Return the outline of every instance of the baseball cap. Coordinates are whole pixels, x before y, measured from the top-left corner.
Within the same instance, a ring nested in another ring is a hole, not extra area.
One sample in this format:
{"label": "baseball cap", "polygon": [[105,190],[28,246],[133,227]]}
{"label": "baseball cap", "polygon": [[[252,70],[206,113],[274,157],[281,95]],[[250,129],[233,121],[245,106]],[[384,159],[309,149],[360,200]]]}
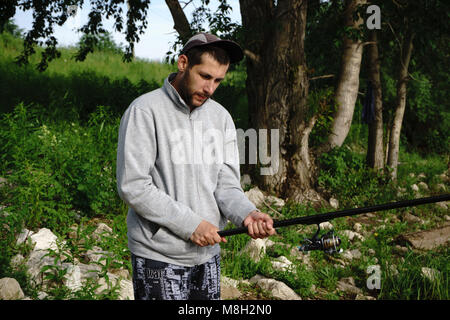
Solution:
{"label": "baseball cap", "polygon": [[240,61],[243,57],[243,52],[241,48],[237,43],[230,40],[225,40],[218,37],[214,35],[207,33],[200,33],[195,35],[188,40],[180,53],[180,54],[184,54],[194,47],[197,47],[214,44],[216,46],[223,48],[228,54],[230,58],[230,63],[235,63]]}

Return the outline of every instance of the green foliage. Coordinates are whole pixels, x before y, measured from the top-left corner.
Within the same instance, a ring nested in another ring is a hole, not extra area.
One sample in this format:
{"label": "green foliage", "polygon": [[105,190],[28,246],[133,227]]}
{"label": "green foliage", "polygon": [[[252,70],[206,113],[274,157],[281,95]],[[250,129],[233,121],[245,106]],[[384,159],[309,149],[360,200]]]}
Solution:
{"label": "green foliage", "polygon": [[93,51],[107,51],[119,54],[123,54],[123,51],[121,45],[116,44],[112,37],[111,33],[106,31],[106,32],[97,35],[85,34],[81,37],[77,45],[78,48],[92,46]]}
{"label": "green foliage", "polygon": [[388,176],[366,167],[364,156],[348,150],[346,145],[342,147],[333,149],[330,153],[323,154],[320,160],[321,171],[318,178],[318,184],[322,189],[338,198],[345,207],[361,206],[379,203],[390,199],[395,195],[390,195],[390,188]]}
{"label": "green foliage", "polygon": [[419,72],[415,72],[411,75],[413,79],[408,83],[408,96],[409,104],[404,119],[405,127],[404,129],[409,145],[425,154],[432,150],[435,152],[443,154],[450,152],[450,142],[448,132],[450,132],[450,111],[441,105],[436,103],[436,99],[433,93],[434,90],[432,82],[429,77]]}
{"label": "green foliage", "polygon": [[[72,108],[80,115],[83,120],[87,120],[87,115],[95,110],[98,105],[109,106],[116,115],[122,114],[126,107],[138,96],[161,86],[168,74],[174,71],[174,66],[136,59],[133,63],[124,64],[119,55],[111,51],[101,51],[93,53],[82,63],[74,61],[75,48],[61,48],[62,58],[51,62],[46,71],[41,73],[35,70],[31,65],[19,66],[13,62],[21,45],[21,40],[13,37],[9,34],[0,34],[0,45],[2,52],[0,59],[0,112],[11,112],[14,106],[22,102],[26,104],[32,103],[46,106],[45,110],[60,109],[64,108],[70,113]],[[32,58],[29,62],[37,64],[37,58]],[[38,52],[43,49],[37,48]]]}
{"label": "green foliage", "polygon": [[19,104],[13,113],[4,115],[0,122],[3,128],[0,136],[1,142],[1,152],[2,172],[11,170],[7,180],[16,187],[5,191],[4,196],[14,204],[13,208],[22,214],[27,225],[34,228],[46,225],[52,226],[58,232],[64,227],[64,221],[75,218],[75,210],[80,210],[84,215],[91,216],[107,213],[118,213],[120,202],[116,194],[115,175],[115,148],[117,138],[119,119],[112,119],[107,108],[99,107],[90,117],[86,127],[75,121],[68,123],[45,123],[36,116],[38,107]]}
{"label": "green foliage", "polygon": [[311,117],[315,115],[317,118],[316,122],[310,135],[310,146],[314,148],[319,146],[327,141],[330,131],[333,120],[334,115],[337,109],[337,105],[334,99],[334,90],[330,87],[326,87],[328,88],[319,89],[310,92],[308,96],[309,113],[308,116]]}
{"label": "green foliage", "polygon": [[[410,250],[404,258],[404,262],[399,263],[397,273],[385,266],[383,274],[382,285],[379,298],[384,299],[421,300],[428,300],[433,299],[448,300],[449,296],[448,279],[450,268],[448,262],[449,253],[448,248],[444,248],[439,252],[435,252],[417,253]],[[427,268],[435,270],[429,278],[426,274]]]}

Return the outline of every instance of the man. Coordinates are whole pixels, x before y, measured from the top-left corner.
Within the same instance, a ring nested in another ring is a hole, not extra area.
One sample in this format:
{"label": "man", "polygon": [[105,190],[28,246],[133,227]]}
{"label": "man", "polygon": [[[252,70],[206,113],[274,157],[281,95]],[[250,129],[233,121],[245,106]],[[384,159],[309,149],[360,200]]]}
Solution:
{"label": "man", "polygon": [[228,220],[239,226],[245,225],[251,238],[262,238],[274,234],[273,221],[268,215],[258,211],[245,195],[240,185],[239,158],[234,124],[230,115],[222,106],[210,98],[226,75],[229,65],[242,59],[242,49],[234,42],[220,39],[214,35],[202,33],[193,37],[187,42],[178,59],[178,72],[170,75],[165,81],[163,87],[143,95],[134,100],[125,112],[121,120],[117,154],[117,182],[119,195],[129,207],[127,218],[128,236],[128,245],[132,254],[133,280],[135,299],[220,299],[220,242],[226,242],[225,238],[219,236],[218,231],[224,228]]}

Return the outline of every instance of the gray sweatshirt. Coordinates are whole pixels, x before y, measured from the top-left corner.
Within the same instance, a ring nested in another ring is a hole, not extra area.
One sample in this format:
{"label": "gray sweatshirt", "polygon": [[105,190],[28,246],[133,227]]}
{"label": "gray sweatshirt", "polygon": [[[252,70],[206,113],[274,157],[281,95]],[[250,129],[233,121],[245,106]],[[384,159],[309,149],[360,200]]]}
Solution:
{"label": "gray sweatshirt", "polygon": [[127,225],[128,246],[133,255],[179,265],[190,266],[201,264],[220,252],[220,245],[200,247],[190,241],[190,237],[203,219],[223,230],[228,219],[239,227],[247,215],[256,208],[245,195],[240,185],[240,168],[235,126],[229,112],[212,99],[208,99],[202,106],[195,108],[192,112],[169,82],[176,74],[171,74],[165,81],[163,87],[143,95],[133,101],[123,115],[120,123],[117,156],[117,180],[118,194],[128,206]]}

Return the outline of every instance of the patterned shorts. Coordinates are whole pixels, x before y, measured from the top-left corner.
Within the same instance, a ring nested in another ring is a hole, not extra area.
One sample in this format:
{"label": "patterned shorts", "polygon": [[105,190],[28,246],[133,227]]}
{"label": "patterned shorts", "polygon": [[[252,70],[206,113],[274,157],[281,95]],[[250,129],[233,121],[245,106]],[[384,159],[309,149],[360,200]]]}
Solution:
{"label": "patterned shorts", "polygon": [[135,300],[220,300],[220,255],[215,256],[204,264],[191,267],[181,266],[139,257],[132,254],[131,260],[133,269],[133,283]]}

